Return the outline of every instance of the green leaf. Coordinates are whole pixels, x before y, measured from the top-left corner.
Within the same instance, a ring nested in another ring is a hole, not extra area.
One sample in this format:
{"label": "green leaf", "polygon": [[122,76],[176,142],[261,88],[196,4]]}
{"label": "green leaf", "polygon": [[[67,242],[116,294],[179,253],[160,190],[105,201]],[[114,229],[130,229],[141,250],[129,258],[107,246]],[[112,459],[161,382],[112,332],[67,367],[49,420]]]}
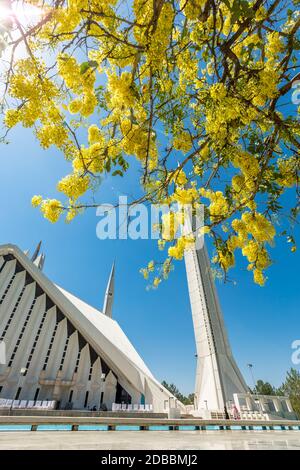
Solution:
{"label": "green leaf", "polygon": [[223,2],[230,11],[231,9],[231,5],[229,0],[223,0]]}
{"label": "green leaf", "polygon": [[111,162],[109,159],[105,164],[105,170],[108,172],[110,172],[111,168]]}
{"label": "green leaf", "polygon": [[112,176],[117,176],[118,175],[122,177],[123,177],[123,174],[121,170],[115,170],[112,174]]}
{"label": "green leaf", "polygon": [[83,62],[80,67],[80,74],[84,74],[89,68],[97,68],[98,64],[96,61],[86,61],[88,62]]}

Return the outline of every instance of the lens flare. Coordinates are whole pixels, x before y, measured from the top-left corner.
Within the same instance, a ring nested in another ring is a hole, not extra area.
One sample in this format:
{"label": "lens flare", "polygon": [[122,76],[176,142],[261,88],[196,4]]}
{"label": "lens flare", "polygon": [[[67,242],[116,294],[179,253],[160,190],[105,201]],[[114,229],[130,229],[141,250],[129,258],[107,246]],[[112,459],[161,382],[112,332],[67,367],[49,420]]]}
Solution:
{"label": "lens flare", "polygon": [[17,2],[11,4],[11,7],[4,5],[0,5],[0,25],[6,25],[7,23],[14,22],[14,18],[23,25],[25,26],[35,21],[40,18],[42,14],[42,10],[36,6]]}

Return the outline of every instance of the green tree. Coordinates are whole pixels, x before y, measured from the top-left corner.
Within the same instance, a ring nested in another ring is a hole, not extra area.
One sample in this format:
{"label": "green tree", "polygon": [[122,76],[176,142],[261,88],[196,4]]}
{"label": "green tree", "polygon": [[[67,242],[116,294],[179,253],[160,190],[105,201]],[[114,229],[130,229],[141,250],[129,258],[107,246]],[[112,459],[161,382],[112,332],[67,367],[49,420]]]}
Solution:
{"label": "green tree", "polygon": [[180,401],[185,405],[193,404],[194,402],[194,395],[193,393],[188,395],[189,396],[184,396],[179,390],[174,383],[169,384],[165,381],[162,381],[162,385]]}
{"label": "green tree", "polygon": [[300,372],[295,369],[296,368],[291,368],[287,373],[285,381],[282,385],[278,391],[278,394],[282,394],[289,397],[294,410],[297,414],[300,419]]}
{"label": "green tree", "polygon": [[276,390],[269,382],[265,382],[262,380],[258,380],[254,389],[254,393],[261,395],[277,395]]}

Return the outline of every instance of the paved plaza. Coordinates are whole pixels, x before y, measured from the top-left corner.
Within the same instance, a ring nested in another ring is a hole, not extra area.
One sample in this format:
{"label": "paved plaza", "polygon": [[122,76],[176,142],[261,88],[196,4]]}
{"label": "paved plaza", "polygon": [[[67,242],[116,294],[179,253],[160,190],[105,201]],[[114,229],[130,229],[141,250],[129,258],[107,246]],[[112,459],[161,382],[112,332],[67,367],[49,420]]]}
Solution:
{"label": "paved plaza", "polygon": [[294,431],[206,431],[202,432],[196,431],[142,431],[84,431],[72,432],[59,431],[15,432],[0,432],[0,450],[33,450],[37,449],[58,450],[105,450],[128,450],[132,449],[163,450],[192,450],[225,449],[230,450],[281,449],[300,450],[300,432]]}

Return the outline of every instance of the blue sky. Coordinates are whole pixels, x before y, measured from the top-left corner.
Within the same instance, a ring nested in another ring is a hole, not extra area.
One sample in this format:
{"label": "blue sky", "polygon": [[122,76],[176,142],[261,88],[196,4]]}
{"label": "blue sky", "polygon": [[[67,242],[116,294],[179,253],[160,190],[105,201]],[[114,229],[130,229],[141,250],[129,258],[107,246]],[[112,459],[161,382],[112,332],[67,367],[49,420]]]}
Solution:
{"label": "blue sky", "polygon": [[[68,172],[68,166],[57,151],[42,151],[28,130],[18,128],[10,134],[10,145],[0,145],[1,173],[0,198],[0,212],[1,220],[0,243],[15,243],[23,249],[34,249],[39,240],[43,240],[43,249],[46,254],[45,273],[55,282],[96,307],[102,308],[104,292],[112,262],[116,259],[116,289],[114,316],[158,379],[173,382],[185,393],[193,392],[195,364],[195,350],[191,316],[184,265],[179,262],[167,282],[162,284],[157,290],[146,291],[146,284],[138,270],[150,260],[157,257],[156,242],[147,240],[133,241],[127,240],[99,240],[96,236],[97,217],[94,209],[88,211],[70,224],[62,222],[54,225],[43,219],[38,210],[31,208],[30,201],[33,194],[55,197],[55,183]],[[300,338],[299,296],[299,251],[291,253],[288,245],[280,239],[271,253],[275,264],[269,269],[267,285],[262,289],[254,284],[243,263],[230,274],[237,283],[222,284],[217,280],[217,287],[234,354],[247,382],[252,385],[246,363],[254,363],[254,376],[280,386],[287,369],[291,368],[291,342]],[[124,194],[125,183],[118,177],[113,179],[109,178],[104,181],[97,196],[98,202],[109,202],[120,194]],[[136,190],[132,179],[128,193]]]}

